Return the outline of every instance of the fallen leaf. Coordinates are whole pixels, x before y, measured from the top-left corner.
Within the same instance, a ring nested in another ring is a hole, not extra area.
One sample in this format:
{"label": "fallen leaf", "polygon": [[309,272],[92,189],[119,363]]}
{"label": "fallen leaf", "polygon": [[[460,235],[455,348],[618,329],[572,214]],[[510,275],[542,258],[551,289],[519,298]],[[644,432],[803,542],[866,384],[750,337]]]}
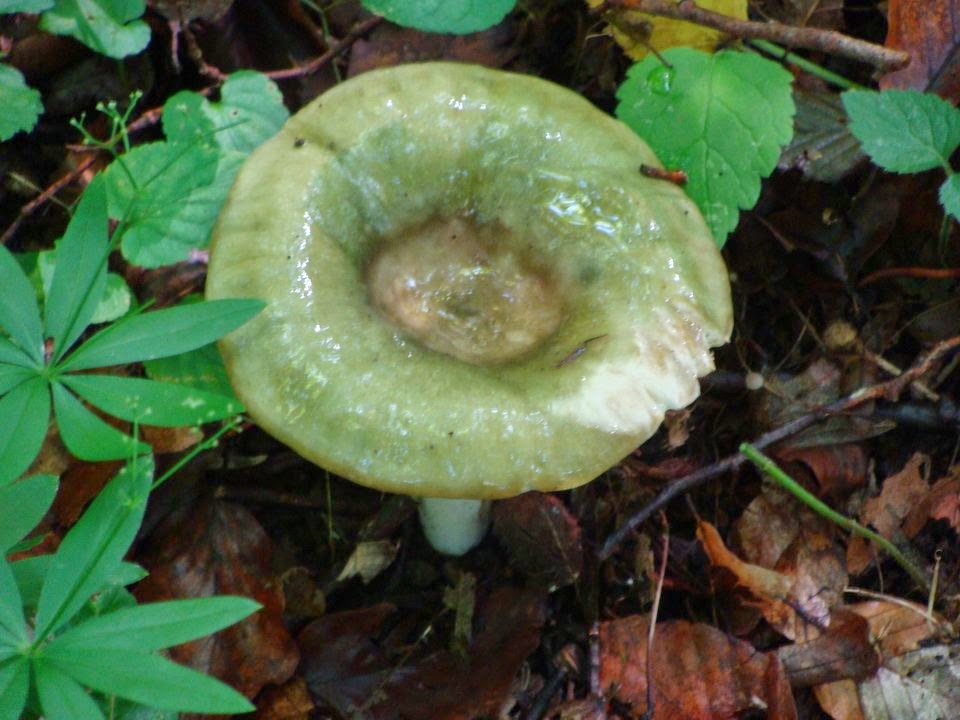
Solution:
{"label": "fallen leaf", "polygon": [[879,666],[880,657],[872,642],[868,621],[860,615],[846,608],[836,608],[831,614],[829,626],[810,641],[801,641],[781,647],[777,652],[792,687],[808,687],[849,678],[859,680],[873,675]]}
{"label": "fallen leaf", "polygon": [[[632,59],[639,60],[647,56],[652,49],[658,52],[673,47],[682,46],[691,47],[712,53],[727,36],[720,31],[693,23],[629,10],[618,10],[608,15],[611,31],[616,41]],[[699,0],[698,7],[743,20],[747,19],[747,0]],[[587,4],[593,8],[599,7],[603,0],[587,0]]]}
{"label": "fallen leaf", "polygon": [[925,526],[928,521],[945,520],[956,532],[960,532],[960,466],[954,466],[948,475],[937,481],[910,512],[904,522],[902,530],[905,536],[914,537]]}
{"label": "fallen leaf", "polygon": [[567,585],[575,581],[579,575],[583,561],[580,527],[576,519],[557,496],[536,492],[530,492],[496,503],[493,510],[493,534],[508,553],[510,564],[534,583],[546,587]]}
{"label": "fallen leaf", "polygon": [[[930,458],[920,453],[915,453],[899,472],[886,478],[883,483],[880,495],[869,499],[864,504],[860,516],[860,523],[871,526],[886,539],[893,539],[902,532],[901,527],[908,514],[928,495],[930,490],[927,479]],[[847,565],[850,572],[856,574],[866,569],[875,558],[872,545],[865,539],[859,536],[852,536],[847,549]]]}
{"label": "fallen leaf", "polygon": [[482,605],[478,631],[465,656],[442,649],[418,661],[411,656],[414,648],[381,642],[383,627],[396,608],[386,603],[369,608],[330,614],[309,624],[297,638],[303,657],[302,670],[311,692],[318,704],[354,720],[467,720],[476,717],[497,714],[522,664],[539,643],[540,628],[544,621],[544,610],[540,593],[502,587],[493,592]]}
{"label": "fallen leaf", "polygon": [[394,562],[400,545],[387,540],[380,540],[376,541],[367,541],[358,543],[349,557],[336,581],[342,581],[359,576],[364,584],[368,583]]}
{"label": "fallen leaf", "polygon": [[173,659],[227,682],[249,698],[255,696],[265,684],[280,684],[291,677],[299,660],[297,649],[282,621],[283,603],[281,585],[271,571],[272,544],[255,518],[241,506],[225,502],[204,500],[171,512],[152,533],[136,558],[151,574],[135,588],[140,602],[230,594],[251,597],[264,607],[252,616],[216,634],[169,650]]}
{"label": "fallen leaf", "polygon": [[315,707],[302,676],[295,676],[282,685],[268,687],[260,694],[257,704],[256,720],[310,720],[311,714]]}
{"label": "fallen leaf", "polygon": [[635,615],[599,624],[600,682],[603,691],[632,706],[631,717],[639,717],[647,712],[647,662],[651,662],[654,707],[651,720],[711,720],[740,717],[748,713],[763,711],[766,720],[789,720],[797,717],[794,702],[783,668],[775,654],[759,652],[748,643],[733,638],[710,626],[680,620],[657,623],[652,653],[648,653],[649,615]]}
{"label": "fallen leaf", "polygon": [[890,0],[888,11],[888,33],[885,43],[887,47],[907,51],[911,56],[911,61],[905,68],[886,74],[880,81],[880,89],[897,88],[934,92],[955,104],[960,98],[960,56],[957,49],[960,44],[960,2],[956,0]]}

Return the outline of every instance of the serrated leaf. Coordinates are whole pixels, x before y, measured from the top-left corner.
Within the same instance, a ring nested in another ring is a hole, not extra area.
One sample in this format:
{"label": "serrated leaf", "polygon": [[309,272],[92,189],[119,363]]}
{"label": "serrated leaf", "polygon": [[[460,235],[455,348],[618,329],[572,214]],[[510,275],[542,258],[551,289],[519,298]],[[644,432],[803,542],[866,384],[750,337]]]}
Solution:
{"label": "serrated leaf", "polygon": [[30,664],[27,658],[19,657],[0,664],[0,720],[19,720],[23,709],[26,703],[29,687]]}
{"label": "serrated leaf", "polygon": [[774,170],[782,148],[791,138],[794,107],[791,95],[792,76],[779,65],[755,55],[729,50],[710,55],[686,48],[674,48],[662,54],[672,68],[668,69],[656,57],[650,57],[630,68],[627,79],[618,90],[617,116],[647,141],[667,168],[684,170],[690,179],[684,188],[698,206],[720,246],[738,223],[739,209],[751,208],[760,195],[760,180]]}
{"label": "serrated leaf", "polygon": [[793,137],[781,156],[778,168],[782,170],[800,169],[807,178],[830,183],[839,181],[865,157],[859,143],[850,131],[847,116],[839,96],[835,93],[824,89],[812,90],[798,88],[793,92],[796,108]]}
{"label": "serrated leaf", "polygon": [[66,672],[54,664],[41,659],[33,662],[33,672],[39,701],[46,717],[58,720],[105,720],[97,704],[81,685]]}
{"label": "serrated leaf", "polygon": [[939,190],[939,199],[941,204],[947,212],[960,222],[960,175],[955,174],[951,174],[941,186]]}
{"label": "serrated leaf", "polygon": [[122,320],[96,334],[81,346],[61,364],[62,369],[72,371],[153,359],[182,353],[207,344],[240,326],[264,308],[263,301],[238,299],[210,301],[149,312]]}
{"label": "serrated leaf", "polygon": [[246,156],[278,131],[290,115],[283,104],[282,95],[275,83],[264,75],[251,71],[239,71],[229,76],[220,90],[220,101],[211,102],[198,93],[183,91],[174,95],[165,103],[163,111],[163,127],[168,141],[179,143],[202,141],[211,142],[223,150],[241,153]]}
{"label": "serrated leaf", "polygon": [[132,421],[136,420],[145,424],[168,427],[203,424],[235,415],[242,411],[242,406],[230,398],[181,385],[177,385],[139,378],[87,374],[61,376],[62,382],[91,404],[113,416]]}
{"label": "serrated leaf", "polygon": [[182,144],[156,142],[139,146],[113,161],[104,174],[108,189],[110,216],[118,219],[127,217],[129,224],[123,235],[121,248],[125,257],[133,263],[147,267],[155,267],[183,260],[192,249],[204,246],[207,240],[201,229],[194,227],[195,222],[205,223],[219,211],[219,206],[210,198],[197,192],[208,187],[215,180],[218,170],[219,157],[216,149],[204,143]]}
{"label": "serrated leaf", "polygon": [[106,264],[109,252],[107,203],[106,190],[102,177],[98,175],[87,187],[63,237],[57,245],[56,255],[59,259],[46,294],[44,313],[44,330],[47,337],[54,339],[53,362],[57,362],[88,325],[103,295],[106,278]]}
{"label": "serrated leaf", "polygon": [[413,2],[406,0],[362,0],[363,6],[369,11],[380,15],[396,24],[430,32],[458,34],[464,34],[480,31],[499,23],[514,7],[516,0],[420,0]]}
{"label": "serrated leaf", "polygon": [[54,34],[71,36],[100,54],[119,59],[143,51],[150,39],[150,28],[140,19],[145,9],[144,0],[56,0],[53,8],[43,14],[40,25],[42,29]]}
{"label": "serrated leaf", "polygon": [[166,601],[128,608],[100,616],[72,627],[50,644],[51,651],[85,651],[95,653],[100,649],[121,650],[146,652],[168,648],[214,633],[239,621],[260,609],[259,604],[247,598],[224,596]]}
{"label": "serrated leaf", "polygon": [[153,476],[153,459],[145,455],[126,465],[96,497],[78,521],[63,539],[48,569],[37,607],[35,633],[37,638],[44,638],[68,623],[93,594],[101,589],[111,576],[117,573],[142,521]]}
{"label": "serrated leaf", "polygon": [[4,108],[0,116],[0,141],[5,141],[21,131],[31,131],[43,110],[40,93],[36,90],[27,86],[21,73],[10,65],[0,64],[0,107]]}
{"label": "serrated leaf", "polygon": [[65,446],[77,457],[83,460],[96,461],[120,459],[132,456],[136,452],[148,452],[150,447],[137,441],[108,424],[88,409],[60,383],[52,383],[53,409],[59,431]]}
{"label": "serrated leaf", "polygon": [[185,712],[218,713],[241,713],[253,711],[254,707],[239,693],[221,682],[156,655],[122,650],[101,649],[95,654],[85,651],[56,648],[52,643],[45,658],[87,686],[108,694],[112,694],[154,707]]}
{"label": "serrated leaf", "polygon": [[58,488],[58,479],[52,475],[34,475],[11,485],[0,487],[0,558],[11,547],[23,538],[40,523],[52,503]]}
{"label": "serrated leaf", "polygon": [[144,366],[148,377],[155,380],[180,384],[232,398],[241,406],[231,386],[222,357],[216,344],[212,343],[192,351],[169,357],[145,362]]}
{"label": "serrated leaf", "polygon": [[848,91],[841,94],[843,104],[850,118],[850,128],[874,163],[886,170],[899,173],[914,173],[938,167],[948,168],[950,157],[960,144],[960,111],[936,95],[909,90],[888,90],[883,92],[865,91]]}
{"label": "serrated leaf", "polygon": [[0,244],[0,329],[4,330],[18,347],[22,350],[39,366],[43,361],[42,349],[43,341],[39,310],[33,288],[17,261],[5,247]]}
{"label": "serrated leaf", "polygon": [[50,396],[46,379],[37,376],[18,385],[0,399],[0,486],[5,486],[20,476],[30,465],[39,451],[47,431],[50,409]]}

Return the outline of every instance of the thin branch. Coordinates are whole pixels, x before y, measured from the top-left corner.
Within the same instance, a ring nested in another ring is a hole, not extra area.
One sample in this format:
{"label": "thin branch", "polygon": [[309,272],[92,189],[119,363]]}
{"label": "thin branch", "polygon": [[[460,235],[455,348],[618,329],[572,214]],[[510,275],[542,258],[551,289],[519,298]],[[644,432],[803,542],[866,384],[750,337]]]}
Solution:
{"label": "thin branch", "polygon": [[601,10],[615,9],[634,10],[654,15],[692,22],[719,30],[724,33],[742,39],[761,39],[770,41],[792,48],[801,48],[819,51],[860,61],[874,66],[884,71],[896,70],[905,66],[910,62],[910,54],[854,38],[835,31],[812,27],[796,27],[772,21],[762,22],[738,19],[701,8],[691,0],[608,0],[601,6]]}
{"label": "thin branch", "polygon": [[89,169],[95,160],[94,156],[83,158],[74,169],[55,181],[34,198],[20,208],[17,216],[0,237],[0,245],[6,245],[16,232],[24,220],[49,201],[63,188],[73,182],[88,169]]}
{"label": "thin branch", "polygon": [[[762,449],[794,435],[819,421],[831,416],[846,413],[868,402],[882,399],[895,400],[909,384],[929,371],[937,361],[960,346],[960,335],[941,341],[901,375],[893,379],[860,389],[847,396],[836,401],[822,406],[760,436],[751,443],[755,448]],[[676,497],[744,464],[748,459],[738,452],[679,479],[667,487],[649,503],[632,516],[608,537],[598,554],[600,561],[609,558],[621,543],[641,524]]]}
{"label": "thin branch", "polygon": [[304,66],[274,71],[264,73],[270,78],[276,80],[288,79],[305,76],[313,73],[345,51],[357,40],[362,36],[370,32],[382,22],[383,18],[379,16],[374,16],[357,24],[342,38],[332,44],[327,51]]}

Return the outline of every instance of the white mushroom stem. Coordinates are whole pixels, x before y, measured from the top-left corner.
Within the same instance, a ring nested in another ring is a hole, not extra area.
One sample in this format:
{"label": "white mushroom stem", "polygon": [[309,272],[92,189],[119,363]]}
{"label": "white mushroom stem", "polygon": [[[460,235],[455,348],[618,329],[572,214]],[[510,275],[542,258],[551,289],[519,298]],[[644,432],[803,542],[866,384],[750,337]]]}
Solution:
{"label": "white mushroom stem", "polygon": [[489,525],[490,501],[470,499],[420,498],[419,513],[422,529],[430,544],[440,553],[457,556],[463,555],[479,543],[485,534]]}

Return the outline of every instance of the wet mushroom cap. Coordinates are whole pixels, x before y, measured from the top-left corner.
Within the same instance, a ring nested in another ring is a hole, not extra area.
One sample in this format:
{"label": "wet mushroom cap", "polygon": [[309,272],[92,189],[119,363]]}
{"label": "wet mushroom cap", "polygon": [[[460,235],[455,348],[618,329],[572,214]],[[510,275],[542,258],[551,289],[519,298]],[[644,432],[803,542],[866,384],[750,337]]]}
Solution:
{"label": "wet mushroom cap", "polygon": [[666,409],[684,407],[699,394],[697,378],[713,368],[711,348],[728,340],[732,319],[727,271],[699,212],[678,186],[640,174],[641,164],[660,166],[652,151],[633,132],[567,89],[533,77],[460,64],[425,63],[370,72],[336,86],[292,117],[278,135],[255,151],[241,171],[214,231],[207,284],[208,298],[255,297],[268,301],[266,310],[220,343],[235,390],[256,422],[309,460],[359,483],[387,491],[419,496],[490,498],[576,487],[611,467],[657,430]]}

